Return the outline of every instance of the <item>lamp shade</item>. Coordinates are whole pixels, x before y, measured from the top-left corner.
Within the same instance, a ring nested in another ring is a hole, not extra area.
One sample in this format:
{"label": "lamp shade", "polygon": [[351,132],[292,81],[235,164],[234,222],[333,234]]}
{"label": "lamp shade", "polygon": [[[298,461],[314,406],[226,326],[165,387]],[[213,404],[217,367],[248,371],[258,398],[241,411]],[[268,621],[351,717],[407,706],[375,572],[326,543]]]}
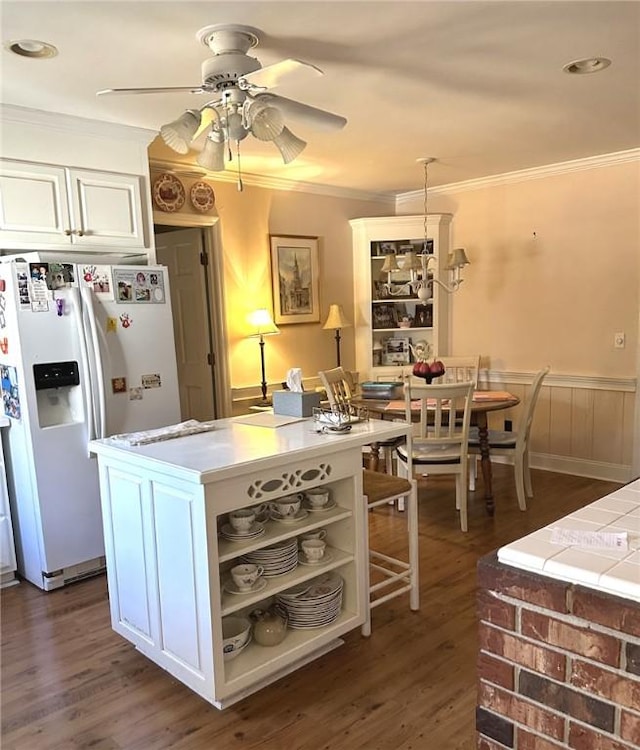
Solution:
{"label": "lamp shade", "polygon": [[451,251],[449,255],[447,269],[452,270],[450,269],[461,268],[470,263],[463,248],[456,248]]}
{"label": "lamp shade", "polygon": [[267,141],[271,141],[281,134],[284,128],[284,119],[280,111],[276,108],[265,104],[261,102],[255,102],[251,107],[249,111],[249,115],[251,119],[251,131],[254,136],[260,140]]}
{"label": "lamp shade", "polygon": [[224,152],[224,137],[221,132],[212,130],[207,137],[203,148],[196,160],[197,164],[211,171],[221,171],[225,169]]}
{"label": "lamp shade", "polygon": [[266,335],[279,334],[280,331],[275,324],[269,311],[264,308],[256,310],[249,315],[249,323],[254,330],[249,336],[252,337]]}
{"label": "lamp shade", "polygon": [[399,270],[399,268],[395,254],[388,254],[385,258],[381,271],[388,273]]}
{"label": "lamp shade", "polygon": [[414,251],[409,251],[405,254],[402,268],[405,270],[421,270],[421,262]]}
{"label": "lamp shade", "polygon": [[178,153],[183,154],[188,153],[190,144],[201,123],[201,113],[196,110],[186,110],[179,118],[172,122],[161,127],[160,134],[163,139],[168,146]]}
{"label": "lamp shade", "polygon": [[337,304],[331,304],[328,313],[327,319],[323,326],[323,329],[340,329],[351,326],[351,324],[345,316],[342,306]]}
{"label": "lamp shade", "polygon": [[272,141],[278,148],[282,156],[284,164],[287,164],[296,159],[304,149],[307,143],[293,134],[286,126],[281,131]]}

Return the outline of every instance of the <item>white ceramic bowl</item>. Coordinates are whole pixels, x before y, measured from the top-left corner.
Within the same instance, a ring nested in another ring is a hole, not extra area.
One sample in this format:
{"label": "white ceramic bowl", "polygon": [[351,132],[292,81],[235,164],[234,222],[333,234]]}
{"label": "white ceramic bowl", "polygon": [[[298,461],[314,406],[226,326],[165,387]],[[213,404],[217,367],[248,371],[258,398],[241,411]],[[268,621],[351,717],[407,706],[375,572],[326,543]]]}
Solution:
{"label": "white ceramic bowl", "polygon": [[249,641],[251,630],[251,623],[247,618],[235,616],[227,616],[222,621],[223,643],[223,652],[225,660],[229,660],[235,657],[244,647]]}

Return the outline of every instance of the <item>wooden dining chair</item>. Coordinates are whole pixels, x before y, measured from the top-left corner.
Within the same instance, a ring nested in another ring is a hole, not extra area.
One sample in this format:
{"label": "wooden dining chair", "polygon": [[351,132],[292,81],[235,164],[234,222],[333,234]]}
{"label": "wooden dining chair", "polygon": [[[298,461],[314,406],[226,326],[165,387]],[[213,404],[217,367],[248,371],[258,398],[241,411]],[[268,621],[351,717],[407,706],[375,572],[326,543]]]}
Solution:
{"label": "wooden dining chair", "polygon": [[[331,407],[343,411],[348,410],[356,389],[355,383],[350,373],[342,367],[336,367],[331,369],[318,372],[319,379],[327,394],[327,398]],[[390,475],[394,474],[393,458],[395,448],[404,441],[400,438],[396,438],[386,441],[380,441],[376,446],[376,456],[371,456],[371,447],[366,447],[363,451],[369,453],[371,459],[369,465],[378,470],[377,451],[382,450],[384,458],[384,465],[386,473]],[[401,495],[396,502],[398,510],[403,511],[405,507],[404,499]]]}
{"label": "wooden dining chair", "polygon": [[472,382],[475,388],[478,388],[479,373],[480,355],[469,356],[449,357],[446,356],[438,358],[445,367],[445,371],[444,375],[434,379],[433,383],[439,384],[443,383]]}
{"label": "wooden dining chair", "polygon": [[411,422],[414,409],[419,409],[420,419],[406,444],[397,448],[399,472],[411,479],[416,475],[454,474],[456,483],[456,508],[460,514],[460,523],[463,533],[468,530],[467,505],[468,444],[473,390],[473,382],[424,385],[416,385],[410,377],[404,384],[405,412],[407,420]]}
{"label": "wooden dining chair", "polygon": [[[545,367],[536,374],[523,409],[522,419],[516,432],[489,430],[488,439],[490,454],[509,455],[513,457],[516,490],[519,507],[522,511],[526,510],[526,497],[533,497],[531,477],[529,463],[529,439],[536,405],[543,381],[549,371],[550,367]],[[469,450],[472,457],[470,472],[474,476],[471,485],[475,488],[475,478],[477,463],[477,457],[480,452],[479,436],[477,428],[471,428],[469,439]]]}
{"label": "wooden dining chair", "polygon": [[355,385],[351,376],[343,367],[339,366],[328,370],[319,371],[318,375],[322,385],[325,389],[330,406],[335,409],[348,411],[351,405],[351,400],[354,394],[355,389]]}

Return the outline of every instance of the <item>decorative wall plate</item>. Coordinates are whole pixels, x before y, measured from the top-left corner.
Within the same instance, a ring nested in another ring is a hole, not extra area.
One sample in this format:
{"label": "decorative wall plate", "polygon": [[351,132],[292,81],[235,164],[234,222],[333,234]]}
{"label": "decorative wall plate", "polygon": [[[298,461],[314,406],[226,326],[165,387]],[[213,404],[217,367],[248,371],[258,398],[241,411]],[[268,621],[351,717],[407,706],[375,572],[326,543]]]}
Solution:
{"label": "decorative wall plate", "polygon": [[154,181],[153,188],[153,200],[156,206],[161,210],[167,212],[173,212],[179,210],[184,205],[186,196],[184,187],[180,180],[170,173],[163,173]]}
{"label": "decorative wall plate", "polygon": [[211,186],[204,182],[198,181],[193,184],[190,191],[190,199],[193,206],[196,210],[203,212],[211,210],[215,204],[215,195]]}

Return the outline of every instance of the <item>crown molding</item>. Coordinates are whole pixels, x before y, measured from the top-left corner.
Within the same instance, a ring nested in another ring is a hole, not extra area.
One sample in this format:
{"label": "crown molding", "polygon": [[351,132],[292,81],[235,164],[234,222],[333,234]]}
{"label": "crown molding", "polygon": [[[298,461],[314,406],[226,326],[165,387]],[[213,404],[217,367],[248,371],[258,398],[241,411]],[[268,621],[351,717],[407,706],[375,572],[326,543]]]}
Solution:
{"label": "crown molding", "polygon": [[[636,148],[609,154],[595,156],[496,175],[434,187],[429,187],[428,191],[430,195],[442,195],[517,183],[580,171],[612,166],[629,162],[640,161],[640,148]],[[412,203],[418,198],[422,199],[424,195],[423,189],[399,194],[396,197],[396,209],[407,203]]]}
{"label": "crown molding", "polygon": [[[290,192],[301,192],[340,198],[386,203],[391,207],[395,207],[396,197],[393,193],[378,193],[334,186],[260,175],[242,171],[242,180],[243,184],[266,189]],[[206,177],[207,180],[215,182],[236,183],[238,178],[237,173],[233,171],[211,172],[189,162],[177,160],[170,160],[150,159],[150,169],[160,169],[187,177]]]}
{"label": "crown molding", "polygon": [[157,135],[157,131],[116,123],[98,121],[86,118],[17,106],[4,104],[0,104],[0,121],[5,122],[10,122],[41,127],[45,126],[50,129],[82,135],[122,138],[129,140],[135,140],[148,146]]}

